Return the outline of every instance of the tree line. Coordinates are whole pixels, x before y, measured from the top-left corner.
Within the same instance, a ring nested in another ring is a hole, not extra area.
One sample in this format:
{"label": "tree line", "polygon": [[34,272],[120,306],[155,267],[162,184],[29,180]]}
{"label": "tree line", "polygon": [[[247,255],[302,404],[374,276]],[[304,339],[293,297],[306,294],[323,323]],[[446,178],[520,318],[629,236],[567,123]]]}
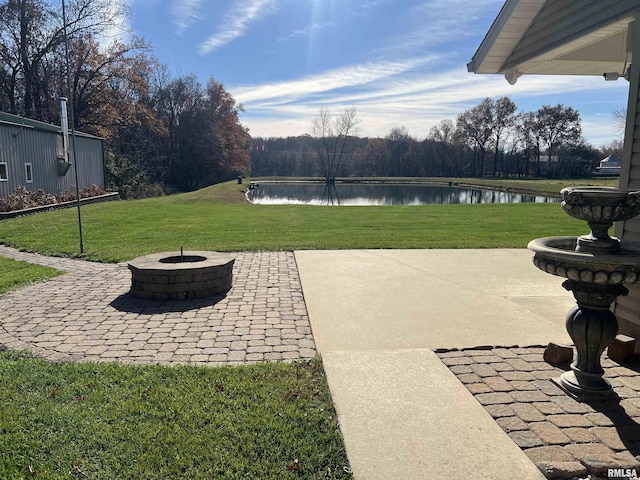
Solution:
{"label": "tree line", "polygon": [[[441,120],[421,141],[411,136],[402,125],[392,129],[382,138],[359,138],[356,110],[350,107],[335,117],[325,108],[313,120],[311,134],[285,138],[252,138],[238,118],[242,108],[213,76],[203,86],[194,75],[173,75],[155,58],[151,45],[132,35],[126,43],[108,37],[126,13],[119,10],[121,3],[108,0],[67,0],[66,23],[57,0],[0,0],[0,110],[58,125],[61,117],[59,97],[69,96],[75,129],[104,138],[108,189],[119,190],[124,197],[136,197],[196,189],[241,175],[322,176],[328,183],[340,176],[520,176],[578,177],[588,175],[604,153],[586,143],[582,136],[579,112],[565,105],[545,106],[534,112],[519,112],[511,98],[485,99],[478,105],[463,112],[454,120]],[[68,56],[65,47],[65,26],[68,39]]]}
{"label": "tree line", "polygon": [[[165,192],[194,190],[250,171],[250,135],[238,118],[241,107],[213,76],[204,86],[192,75],[173,76],[156,59],[150,46],[142,39],[133,37],[125,43],[108,37],[125,13],[119,3],[108,0],[66,0],[66,24],[63,20],[60,1],[40,0],[0,0],[0,110],[58,125],[61,117],[59,98],[70,92],[74,129],[105,138],[108,188],[119,190],[125,196],[144,196]],[[65,57],[65,26],[70,49]],[[68,77],[66,66],[67,57],[69,61]]]}
{"label": "tree line", "polygon": [[[621,142],[616,141],[601,149],[588,144],[582,136],[581,119],[578,111],[566,105],[545,105],[533,112],[519,111],[515,103],[507,96],[496,99],[486,98],[477,105],[459,114],[455,120],[443,120],[431,128],[424,140],[419,140],[411,136],[405,127],[393,127],[385,137],[371,138],[349,137],[346,143],[344,132],[354,132],[355,109],[347,109],[331,123],[328,110],[322,109],[313,123],[312,134],[286,138],[254,138],[251,156],[252,176],[322,176],[329,180],[331,176],[394,177],[429,176],[460,177],[525,177],[576,178],[589,176],[600,160],[608,154],[621,155]],[[340,144],[343,161],[333,162],[339,166],[327,176],[327,140]],[[318,125],[331,126],[322,130]]]}

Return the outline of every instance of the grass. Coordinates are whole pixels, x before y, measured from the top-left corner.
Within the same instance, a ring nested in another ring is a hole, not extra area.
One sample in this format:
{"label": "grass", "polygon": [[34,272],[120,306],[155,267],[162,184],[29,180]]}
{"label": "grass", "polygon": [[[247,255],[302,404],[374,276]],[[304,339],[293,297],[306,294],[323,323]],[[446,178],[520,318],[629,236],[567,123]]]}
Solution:
{"label": "grass", "polygon": [[[586,225],[565,214],[557,204],[446,205],[362,207],[322,207],[291,205],[271,206],[249,204],[244,201],[243,190],[245,186],[230,182],[190,193],[151,199],[116,202],[84,206],[82,212],[86,259],[109,262],[126,261],[141,255],[159,251],[195,250],[241,251],[312,249],[413,248],[524,248],[532,238],[554,235],[574,235],[586,233]],[[76,210],[68,209],[37,214],[3,221],[0,233],[0,242],[45,254],[74,256],[79,254],[77,215]]]}
{"label": "grass", "polygon": [[12,290],[28,284],[38,282],[64,273],[49,267],[41,266],[13,260],[2,257],[0,257],[0,295]]}
{"label": "grass", "polygon": [[[238,479],[243,478],[278,479],[351,478],[344,446],[320,360],[292,363],[268,363],[246,366],[209,368],[188,366],[174,367],[148,365],[49,363],[24,353],[4,351],[0,348],[0,478],[23,479]],[[84,208],[85,222],[98,230],[95,234],[105,243],[106,258],[123,258],[130,254],[121,248],[134,238],[142,239],[142,245],[135,244],[132,251],[148,246],[173,230],[157,232],[144,226],[145,216],[161,221],[165,215],[182,215],[193,208],[201,214],[215,206],[238,207],[228,203],[243,199],[242,194],[226,186],[177,199],[169,197],[155,201],[122,202],[104,209]],[[24,217],[3,224],[19,235],[25,248],[35,251],[47,235],[54,246],[54,253],[64,253],[64,243],[73,244],[76,240],[75,224],[66,217],[74,210]],[[0,258],[0,293],[58,274],[57,270]],[[165,220],[172,229],[180,230],[181,220]],[[123,240],[120,234],[129,227],[137,233]],[[198,223],[197,218],[188,215],[190,222]]]}
{"label": "grass", "polygon": [[568,186],[606,186],[617,187],[619,183],[619,177],[602,177],[598,178],[573,180],[546,179],[540,180],[500,179],[487,178],[477,179],[473,178],[467,179],[456,179],[452,178],[448,180],[464,185],[472,185],[482,187],[487,187],[506,190],[543,195],[558,196],[561,189]]}
{"label": "grass", "polygon": [[57,480],[85,478],[94,479],[284,479],[351,478],[336,417],[319,359],[292,364],[274,363],[248,366],[211,368],[184,366],[179,367],[51,363],[14,352],[0,352],[0,472],[0,478]]}
{"label": "grass", "polygon": [[[146,365],[49,363],[22,353],[0,351],[0,478],[23,479],[225,479],[350,478],[346,455],[320,360],[292,364],[276,363],[217,368]],[[242,186],[231,182],[195,192],[156,199],[89,205],[82,208],[86,259],[119,262],[153,251],[185,249],[230,250],[257,250],[371,248],[468,248],[523,247],[535,236],[585,234],[585,225],[563,213],[557,204],[457,205],[410,207],[354,207],[256,206],[245,203]],[[78,229],[75,209],[36,214],[1,222],[0,241],[27,250],[56,255],[78,256]],[[58,274],[56,270],[0,259],[0,292]]]}

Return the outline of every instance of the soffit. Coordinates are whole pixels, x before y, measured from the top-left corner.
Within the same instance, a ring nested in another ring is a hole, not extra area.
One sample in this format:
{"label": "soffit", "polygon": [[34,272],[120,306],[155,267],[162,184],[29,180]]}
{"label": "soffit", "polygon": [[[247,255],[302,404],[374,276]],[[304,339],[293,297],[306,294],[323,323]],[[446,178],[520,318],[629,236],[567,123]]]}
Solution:
{"label": "soffit", "polygon": [[513,69],[525,74],[544,74],[601,75],[605,72],[624,72],[625,65],[631,62],[631,52],[627,52],[629,26],[640,9],[640,0],[609,0],[605,2],[600,0],[507,0],[501,11],[469,65],[468,70],[475,73],[503,73],[508,69]]}

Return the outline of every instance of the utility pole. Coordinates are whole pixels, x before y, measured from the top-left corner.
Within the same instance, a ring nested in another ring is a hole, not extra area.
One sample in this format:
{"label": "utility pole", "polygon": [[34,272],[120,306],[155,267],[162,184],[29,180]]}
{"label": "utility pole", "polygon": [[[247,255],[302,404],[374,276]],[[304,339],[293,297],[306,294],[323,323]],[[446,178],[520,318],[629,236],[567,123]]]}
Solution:
{"label": "utility pole", "polygon": [[65,0],[62,0],[63,31],[64,37],[66,67],[67,85],[69,104],[69,120],[71,127],[71,133],[72,153],[75,176],[77,209],[79,232],[80,250],[80,254],[84,255],[84,248],[82,224],[80,195],[78,169],[77,154],[75,136],[73,98],[72,94],[70,69],[69,50],[66,15]]}

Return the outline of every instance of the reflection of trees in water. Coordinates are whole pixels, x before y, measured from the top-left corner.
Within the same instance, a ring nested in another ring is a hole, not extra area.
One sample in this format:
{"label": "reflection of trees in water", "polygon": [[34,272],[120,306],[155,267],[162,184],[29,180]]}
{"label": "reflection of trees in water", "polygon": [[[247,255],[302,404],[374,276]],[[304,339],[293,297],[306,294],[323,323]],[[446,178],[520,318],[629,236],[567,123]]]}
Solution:
{"label": "reflection of trees in water", "polygon": [[342,184],[322,184],[318,183],[274,184],[263,183],[249,193],[249,200],[258,203],[298,203],[333,206],[354,205],[415,205],[438,204],[471,204],[494,203],[555,202],[557,199],[546,198],[503,192],[445,186],[380,185]]}
{"label": "reflection of trees in water", "polygon": [[338,192],[335,183],[325,183],[324,190],[322,199],[323,201],[323,205],[334,206],[340,206],[340,200]]}

